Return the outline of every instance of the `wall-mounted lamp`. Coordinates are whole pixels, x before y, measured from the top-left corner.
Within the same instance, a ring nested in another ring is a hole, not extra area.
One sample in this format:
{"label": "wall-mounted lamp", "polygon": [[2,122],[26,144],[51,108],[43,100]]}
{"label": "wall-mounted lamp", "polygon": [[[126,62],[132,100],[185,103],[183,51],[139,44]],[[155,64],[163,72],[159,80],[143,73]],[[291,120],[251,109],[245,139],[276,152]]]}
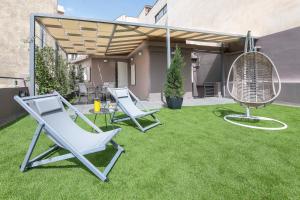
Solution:
{"label": "wall-mounted lamp", "polygon": [[133,61],[135,59],[132,58],[129,60]]}
{"label": "wall-mounted lamp", "polygon": [[139,53],[138,51],[138,55],[141,56],[142,54],[141,50]]}
{"label": "wall-mounted lamp", "polygon": [[106,59],[105,58],[104,63],[107,63],[109,61]]}

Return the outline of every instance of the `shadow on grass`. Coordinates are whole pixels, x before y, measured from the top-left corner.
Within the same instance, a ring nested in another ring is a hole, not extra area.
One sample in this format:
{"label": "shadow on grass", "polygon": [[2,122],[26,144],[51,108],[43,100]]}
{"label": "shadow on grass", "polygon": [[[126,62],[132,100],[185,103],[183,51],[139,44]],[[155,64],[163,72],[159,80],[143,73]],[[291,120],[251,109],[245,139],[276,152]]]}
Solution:
{"label": "shadow on grass", "polygon": [[[135,119],[140,123],[141,126],[145,127],[150,125],[156,122],[153,120],[148,119],[144,117],[144,118]],[[121,124],[125,126],[135,127],[136,129],[140,131],[140,130],[134,122],[130,119],[128,119],[128,120],[120,122],[116,122],[112,124],[114,124],[119,123],[117,124]],[[124,114],[119,114],[121,115],[116,116],[116,120],[117,119],[123,118],[128,116]]]}
{"label": "shadow on grass", "polygon": [[[110,145],[103,151],[94,153],[83,156],[88,159],[93,165],[99,169],[100,168],[104,168],[99,170],[103,172],[104,169],[109,163],[117,151],[112,145]],[[53,164],[51,165],[38,166],[30,170],[34,170],[38,169],[42,170],[55,169],[68,169],[81,168],[92,175],[96,176],[84,165],[75,157],[76,158],[71,158],[66,160],[74,164],[59,165],[58,163],[63,161],[59,161],[55,163],[58,165]],[[70,153],[67,150],[61,149],[56,152],[56,153],[60,154],[58,156]],[[54,155],[52,154],[43,159],[46,159]]]}
{"label": "shadow on grass", "polygon": [[106,125],[100,126],[99,127],[101,130],[105,132],[106,131],[111,131],[112,130],[121,128],[121,127],[114,124],[108,124],[106,128]]}
{"label": "shadow on grass", "polygon": [[227,115],[236,114],[242,115],[245,113],[234,111],[233,110],[221,107],[217,107],[217,108],[213,110],[213,114],[218,117],[223,118]]}
{"label": "shadow on grass", "polygon": [[[243,115],[246,113],[234,111],[233,110],[221,107],[217,107],[213,112],[214,115],[223,119],[227,115]],[[238,122],[238,123],[243,122],[250,124],[254,124],[260,122],[260,120],[256,119],[239,118],[230,118],[231,121]]]}
{"label": "shadow on grass", "polygon": [[0,127],[0,131],[8,127],[13,125],[19,121],[20,120],[28,116],[28,115],[29,114],[25,113],[23,114],[15,119],[15,120],[12,121],[7,123],[4,125]]}

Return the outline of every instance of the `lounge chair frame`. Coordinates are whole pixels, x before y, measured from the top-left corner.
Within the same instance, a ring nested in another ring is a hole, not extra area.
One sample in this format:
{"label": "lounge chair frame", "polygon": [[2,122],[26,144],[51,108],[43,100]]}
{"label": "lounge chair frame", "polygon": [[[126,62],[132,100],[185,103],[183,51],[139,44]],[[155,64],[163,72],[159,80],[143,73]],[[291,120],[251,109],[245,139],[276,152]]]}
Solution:
{"label": "lounge chair frame", "polygon": [[[30,145],[28,150],[22,163],[20,167],[20,171],[23,172],[28,169],[47,164],[68,159],[75,157],[95,175],[102,181],[108,181],[107,176],[119,157],[124,150],[122,147],[112,140],[110,142],[117,151],[110,162],[106,167],[103,172],[97,169],[85,156],[85,155],[105,150],[107,148],[103,147],[92,151],[83,152],[79,152],[69,143],[60,136],[47,122],[43,120],[41,116],[34,111],[26,102],[31,100],[50,97],[59,97],[63,104],[64,104],[70,109],[75,112],[76,118],[75,116],[74,122],[79,117],[90,126],[100,135],[103,131],[100,129],[66,100],[58,93],[54,92],[53,94],[46,95],[34,96],[22,98],[15,96],[14,99],[37,121],[38,125],[36,129]],[[54,157],[43,159],[47,157],[57,150],[62,148],[56,144],[44,152],[32,159],[30,159],[35,147],[38,140],[40,136],[43,131],[47,132],[50,136],[59,142],[59,144],[63,146],[66,150],[70,151],[70,153]],[[117,129],[114,131],[118,132],[122,129]]]}
{"label": "lounge chair frame", "polygon": [[[135,95],[126,87],[124,88],[108,88],[109,93],[111,94],[116,101],[116,109],[114,109],[114,111],[112,115],[111,120],[112,123],[125,121],[130,120],[132,120],[142,132],[145,132],[150,129],[156,126],[161,124],[161,123],[157,117],[154,114],[158,112],[160,110],[154,110],[150,111],[150,110],[146,108],[136,95]],[[131,115],[124,105],[120,104],[119,99],[115,94],[113,90],[122,90],[125,89],[127,90],[129,94],[131,99],[135,105],[139,104],[143,109],[145,111],[146,111],[144,115],[136,116]],[[144,127],[139,123],[137,119],[142,118],[147,116],[151,116],[153,118],[154,122],[154,123],[151,124],[145,127]],[[125,117],[116,117],[117,108],[119,107],[127,116]]]}

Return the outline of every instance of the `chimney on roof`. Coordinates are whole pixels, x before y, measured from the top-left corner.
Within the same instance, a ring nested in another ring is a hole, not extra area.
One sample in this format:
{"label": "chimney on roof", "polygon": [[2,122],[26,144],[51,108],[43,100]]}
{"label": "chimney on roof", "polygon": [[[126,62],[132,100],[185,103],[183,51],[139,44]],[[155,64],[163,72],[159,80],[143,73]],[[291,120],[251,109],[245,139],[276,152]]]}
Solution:
{"label": "chimney on roof", "polygon": [[58,14],[62,14],[62,16],[65,12],[65,10],[63,6],[61,5],[57,5],[57,12]]}
{"label": "chimney on roof", "polygon": [[147,5],[145,5],[144,8],[145,12],[145,16],[146,15],[149,13],[153,6]]}

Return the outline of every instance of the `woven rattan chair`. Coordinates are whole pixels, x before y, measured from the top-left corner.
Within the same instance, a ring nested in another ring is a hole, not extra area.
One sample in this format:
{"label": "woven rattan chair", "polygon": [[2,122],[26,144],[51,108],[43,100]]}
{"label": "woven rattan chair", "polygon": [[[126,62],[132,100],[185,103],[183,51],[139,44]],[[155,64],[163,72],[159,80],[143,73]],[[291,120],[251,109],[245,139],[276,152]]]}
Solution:
{"label": "woven rattan chair", "polygon": [[[231,123],[242,126],[250,128],[264,129],[271,130],[278,130],[287,128],[287,125],[277,120],[269,118],[253,116],[250,115],[250,108],[256,108],[264,106],[271,103],[279,96],[281,89],[281,83],[279,75],[277,70],[274,64],[270,58],[266,55],[264,53],[258,52],[254,46],[254,40],[251,36],[249,31],[245,43],[245,52],[238,57],[233,63],[229,71],[227,81],[227,88],[230,95],[234,100],[238,102],[242,105],[246,107],[246,115],[228,115],[223,118]],[[230,118],[253,120],[257,120],[274,121],[281,124],[282,126],[275,128],[261,127],[243,124],[230,120]]]}

